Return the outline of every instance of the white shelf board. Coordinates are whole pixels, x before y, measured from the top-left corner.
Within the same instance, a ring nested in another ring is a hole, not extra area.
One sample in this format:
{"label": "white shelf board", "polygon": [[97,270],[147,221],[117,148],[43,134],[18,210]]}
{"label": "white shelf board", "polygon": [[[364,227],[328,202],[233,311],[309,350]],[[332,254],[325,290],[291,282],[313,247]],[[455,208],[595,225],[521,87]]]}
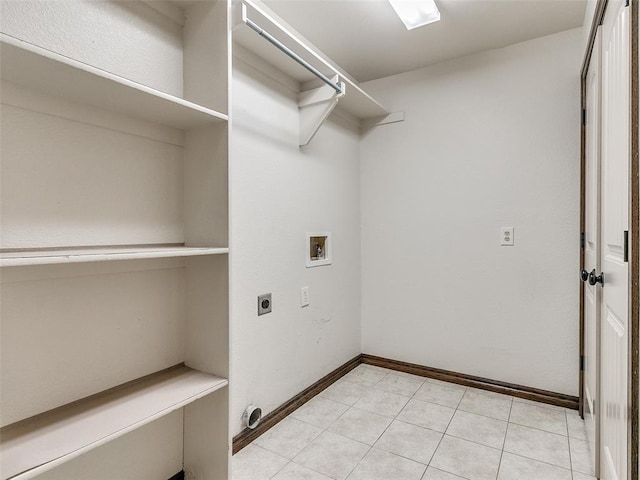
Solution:
{"label": "white shelf board", "polygon": [[[384,117],[390,113],[383,106],[367,93],[343,71],[326,60],[326,56],[314,47],[290,26],[261,4],[248,0],[244,0],[235,7],[241,9],[243,4],[246,9],[247,17],[296,53],[305,60],[329,77],[338,74],[340,78],[346,85],[346,95],[340,99],[338,106],[360,120]],[[240,23],[233,31],[233,41],[251,51],[279,70],[301,83],[305,83],[316,78],[315,76],[268,42],[240,20],[241,14],[237,11],[238,19]]]}
{"label": "white shelf board", "polygon": [[228,248],[192,247],[180,246],[150,246],[123,247],[98,247],[59,249],[39,249],[4,252],[0,252],[0,267],[7,267],[56,264],[94,262],[143,259],[181,257],[225,254],[229,252]]}
{"label": "white shelf board", "polygon": [[5,34],[0,34],[0,51],[2,80],[14,83],[67,100],[94,106],[177,128],[184,129],[226,121],[229,117],[224,114],[132,81],[25,42]]}
{"label": "white shelf board", "polygon": [[27,480],[153,421],[228,385],[228,380],[184,367],[180,367],[146,377],[141,381],[59,408],[38,416],[3,428],[0,432],[0,462],[3,479]]}

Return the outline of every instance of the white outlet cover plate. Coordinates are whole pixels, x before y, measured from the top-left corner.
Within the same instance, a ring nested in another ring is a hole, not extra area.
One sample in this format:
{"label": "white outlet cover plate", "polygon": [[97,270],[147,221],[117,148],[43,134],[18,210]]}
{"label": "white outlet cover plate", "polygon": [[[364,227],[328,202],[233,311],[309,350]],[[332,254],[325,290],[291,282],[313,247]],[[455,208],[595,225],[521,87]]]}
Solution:
{"label": "white outlet cover plate", "polygon": [[500,246],[514,246],[514,227],[501,227],[500,240]]}
{"label": "white outlet cover plate", "polygon": [[301,288],[301,296],[300,300],[301,304],[301,307],[304,307],[309,306],[310,302],[309,297],[309,287],[307,286]]}

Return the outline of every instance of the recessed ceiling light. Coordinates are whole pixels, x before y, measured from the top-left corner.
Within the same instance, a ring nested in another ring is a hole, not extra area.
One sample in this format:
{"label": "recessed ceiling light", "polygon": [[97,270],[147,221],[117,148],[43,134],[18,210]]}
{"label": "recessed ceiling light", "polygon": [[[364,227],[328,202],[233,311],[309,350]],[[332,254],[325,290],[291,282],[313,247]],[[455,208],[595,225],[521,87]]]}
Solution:
{"label": "recessed ceiling light", "polygon": [[440,13],[434,0],[388,0],[408,30],[423,26],[440,20]]}

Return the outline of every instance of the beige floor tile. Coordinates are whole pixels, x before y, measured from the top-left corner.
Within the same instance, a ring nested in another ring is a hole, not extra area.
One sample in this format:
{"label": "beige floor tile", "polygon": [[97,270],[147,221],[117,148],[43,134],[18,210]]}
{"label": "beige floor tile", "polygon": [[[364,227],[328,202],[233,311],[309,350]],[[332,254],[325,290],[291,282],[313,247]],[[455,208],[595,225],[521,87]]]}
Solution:
{"label": "beige floor tile", "polygon": [[291,462],[281,470],[272,480],[331,480],[331,478],[292,462]]}
{"label": "beige floor tile", "polygon": [[501,450],[495,449],[457,438],[445,435],[438,448],[431,462],[430,466],[446,472],[455,474],[470,480],[495,480],[497,476],[501,454]]}
{"label": "beige floor tile", "polygon": [[467,480],[456,475],[442,471],[432,467],[428,467],[422,479],[423,480]]}
{"label": "beige floor tile", "polygon": [[457,408],[457,407],[465,392],[465,387],[450,384],[448,385],[443,385],[442,382],[436,383],[430,381],[426,381],[415,394],[413,398],[453,408]]}
{"label": "beige floor tile", "polygon": [[363,364],[335,383],[234,456],[232,460],[233,480],[347,480],[412,480],[544,480],[595,480],[586,434],[586,426],[576,411],[476,389]]}
{"label": "beige floor tile", "polygon": [[521,398],[517,397],[514,397],[514,402],[518,403],[522,403],[536,406],[553,410],[565,412],[567,409],[563,407],[547,404],[531,400]]}
{"label": "beige floor tile", "polygon": [[427,380],[427,378],[423,376],[408,373],[399,371],[391,370],[390,372],[396,375],[414,379],[423,382]]}
{"label": "beige floor tile", "polygon": [[568,437],[532,428],[510,423],[508,427],[504,450],[511,453],[565,468],[571,469],[569,453]]}
{"label": "beige floor tile", "polygon": [[361,442],[370,445],[375,443],[392,421],[390,417],[383,416],[353,407],[352,407],[333,423],[327,430]]}
{"label": "beige floor tile", "polygon": [[582,440],[587,440],[586,422],[577,415],[573,415],[567,414],[566,416],[568,431],[570,437],[575,438]]}
{"label": "beige floor tile", "polygon": [[365,386],[361,384],[344,380],[340,380],[330,386],[319,394],[320,396],[334,401],[352,406],[354,404],[363,396],[368,392],[370,387]]}
{"label": "beige floor tile", "polygon": [[542,430],[562,435],[567,435],[567,422],[564,410],[555,410],[536,405],[514,402],[511,411],[509,422]]}
{"label": "beige floor tile", "polygon": [[597,478],[593,476],[584,474],[574,471],[573,472],[573,480],[597,480]]}
{"label": "beige floor tile", "polygon": [[461,410],[501,420],[508,421],[512,403],[512,398],[508,396],[480,390],[468,388],[465,393],[458,407]]}
{"label": "beige floor tile", "polygon": [[347,476],[365,455],[370,448],[368,445],[356,441],[331,432],[325,431],[309,445],[294,459],[294,463],[304,466],[312,470],[323,474],[335,480],[344,480]]}
{"label": "beige floor tile", "polygon": [[356,407],[373,413],[376,413],[384,416],[393,417],[397,416],[409,400],[407,397],[376,389],[372,389],[353,405]]}
{"label": "beige floor tile", "polygon": [[302,421],[325,429],[344,413],[350,406],[325,398],[317,396],[293,412],[290,416]]}
{"label": "beige floor tile", "polygon": [[498,480],[572,480],[572,473],[570,470],[548,464],[527,458],[504,452],[502,456],[498,478]]}
{"label": "beige floor tile", "polygon": [[373,448],[368,453],[349,476],[347,480],[420,480],[426,468],[426,466],[408,459],[380,450]]}
{"label": "beige floor tile", "polygon": [[253,443],[274,453],[287,458],[292,459],[315,438],[322,433],[323,429],[292,417],[287,417],[279,423],[256,439]]}
{"label": "beige floor tile", "polygon": [[417,379],[409,377],[401,376],[400,376],[393,373],[389,374],[377,383],[374,388],[386,391],[411,398],[425,381],[422,379]]}
{"label": "beige floor tile", "polygon": [[571,465],[573,470],[582,473],[590,475],[594,475],[594,469],[588,442],[587,441],[574,438],[569,438],[571,458]]}
{"label": "beige floor tile", "polygon": [[255,445],[250,444],[232,457],[232,464],[233,480],[269,480],[288,463],[288,459],[275,454]]}
{"label": "beige floor tile", "polygon": [[426,381],[430,383],[439,384],[444,386],[453,387],[467,388],[467,387],[463,385],[450,382],[436,379],[434,378],[427,378]]}
{"label": "beige floor tile", "polygon": [[379,449],[425,464],[429,463],[442,438],[442,434],[431,430],[394,420],[374,446]]}
{"label": "beige floor tile", "polygon": [[449,435],[471,441],[494,448],[502,449],[504,444],[507,428],[507,422],[459,410],[456,412],[449,425],[446,432]]}
{"label": "beige floor tile", "polygon": [[358,365],[364,369],[369,369],[374,371],[378,371],[382,372],[386,374],[395,372],[394,370],[378,366],[365,363]]}
{"label": "beige floor tile", "polygon": [[385,369],[377,367],[361,364],[343,377],[344,380],[362,384],[366,386],[373,386],[381,380],[388,374]]}
{"label": "beige floor tile", "polygon": [[440,432],[444,432],[454,414],[455,410],[451,408],[415,399],[411,399],[397,417],[398,420],[423,427]]}

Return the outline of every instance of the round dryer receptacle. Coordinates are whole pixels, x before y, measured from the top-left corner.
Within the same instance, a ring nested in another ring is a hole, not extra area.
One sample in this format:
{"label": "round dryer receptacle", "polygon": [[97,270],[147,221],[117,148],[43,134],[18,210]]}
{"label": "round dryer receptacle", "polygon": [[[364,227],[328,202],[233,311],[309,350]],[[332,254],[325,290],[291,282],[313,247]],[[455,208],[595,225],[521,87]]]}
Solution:
{"label": "round dryer receptacle", "polygon": [[249,405],[245,410],[243,414],[243,424],[250,429],[256,428],[260,422],[262,415],[261,408],[257,407],[253,405]]}

